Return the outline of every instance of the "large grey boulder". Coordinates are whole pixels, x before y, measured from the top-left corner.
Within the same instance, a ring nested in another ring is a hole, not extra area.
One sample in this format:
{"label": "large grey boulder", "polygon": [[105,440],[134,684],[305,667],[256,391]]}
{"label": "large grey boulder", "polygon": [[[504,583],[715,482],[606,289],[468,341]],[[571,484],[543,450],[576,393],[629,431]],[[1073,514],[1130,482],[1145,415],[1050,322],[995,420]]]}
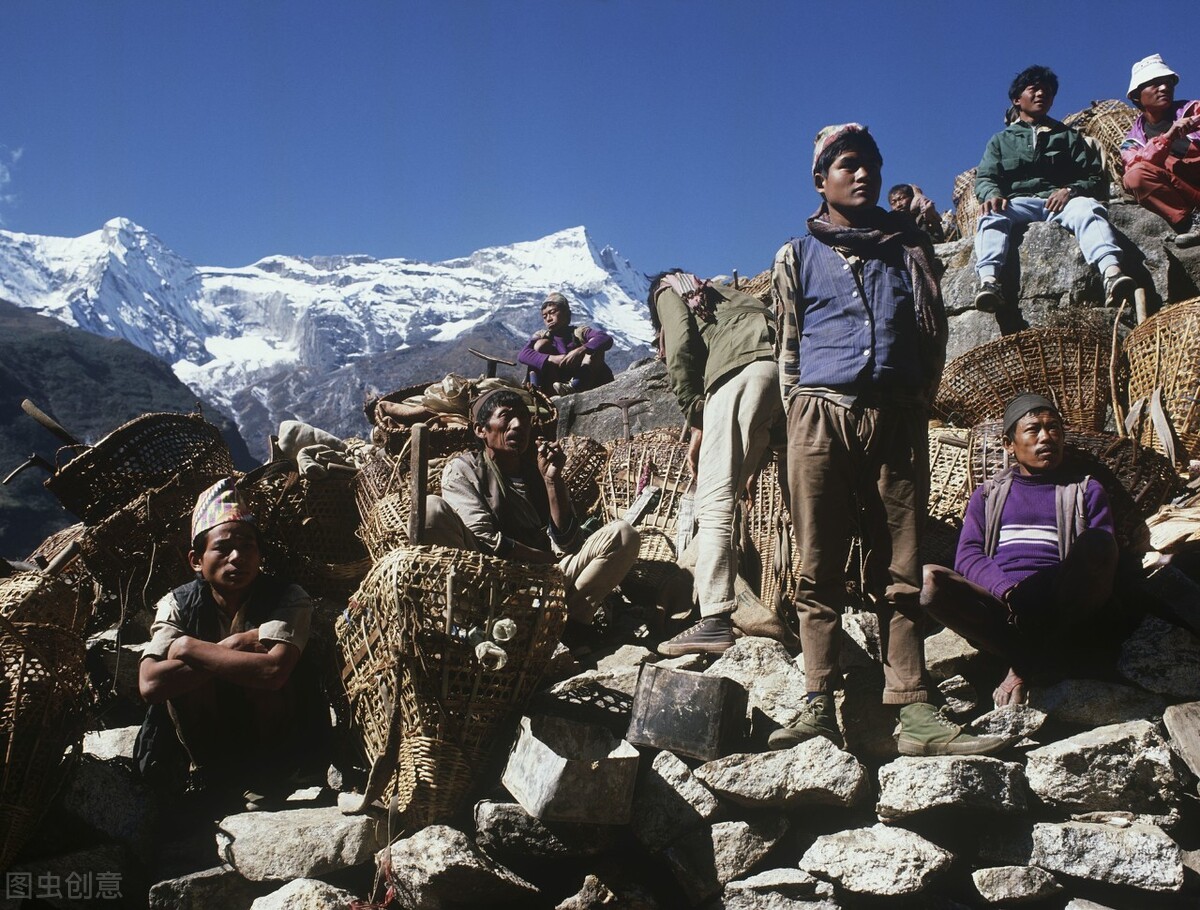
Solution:
{"label": "large grey boulder", "polygon": [[255,901],[269,886],[249,881],[229,866],[223,865],[157,883],[150,889],[148,906],[150,910],[206,910],[218,906],[224,910],[249,910]]}
{"label": "large grey boulder", "polygon": [[777,868],[768,870],[727,884],[722,895],[722,910],[837,910],[841,906],[836,900],[833,887],[829,883],[815,878],[802,870],[790,868]]}
{"label": "large grey boulder", "polygon": [[1033,686],[1029,695],[1029,706],[1039,710],[1058,722],[1091,727],[1118,724],[1140,719],[1154,719],[1161,716],[1167,704],[1162,697],[1139,688],[1106,681],[1087,679],[1065,679],[1051,686]]}
{"label": "large grey boulder", "polygon": [[620,831],[617,826],[558,823],[545,823],[529,814],[518,803],[483,800],[475,805],[476,842],[480,848],[493,857],[520,856],[554,857],[589,856],[605,852],[617,841]]}
{"label": "large grey boulder", "polygon": [[632,831],[644,848],[652,852],[660,850],[690,831],[713,819],[721,807],[714,794],[696,778],[687,764],[670,752],[663,751],[658,754],[640,783],[634,799],[631,822]]}
{"label": "large grey boulder", "polygon": [[1020,765],[984,756],[947,756],[943,757],[901,757],[879,769],[879,798],[876,810],[881,821],[893,821],[933,809],[956,809],[1011,814],[1024,812],[1028,805],[1027,790]]}
{"label": "large grey boulder", "polygon": [[383,823],[366,816],[346,816],[335,806],[323,808],[306,808],[274,812],[248,812],[227,817],[221,821],[216,835],[218,850],[222,858],[248,879],[255,881],[284,880],[316,877],[369,862],[386,841],[386,829]]}
{"label": "large grey boulder", "polygon": [[379,860],[390,862],[402,904],[412,910],[439,910],[444,906],[485,906],[491,903],[530,901],[539,894],[537,888],[505,867],[487,858],[464,833],[444,825],[433,825],[420,830],[410,837],[399,840],[384,849],[388,852]]}
{"label": "large grey boulder", "polygon": [[793,659],[782,644],[771,639],[749,636],[740,639],[705,671],[706,675],[726,677],[739,683],[747,690],[749,711],[752,717],[755,709],[780,726],[788,726],[795,722],[807,702],[802,657]]}
{"label": "large grey boulder", "polygon": [[848,891],[875,896],[896,896],[916,894],[924,890],[935,876],[949,866],[953,858],[950,853],[911,831],[879,824],[867,828],[850,829],[819,837],[804,854],[799,863],[800,868],[819,878],[831,879]]}
{"label": "large grey boulder", "polygon": [[1183,885],[1183,866],[1179,846],[1159,828],[1145,825],[1135,825],[1123,828],[1108,825],[1083,822],[1068,822],[1060,824],[1040,823],[1034,825],[1032,863],[1049,871],[1113,885],[1122,885],[1154,891],[1178,891]]}
{"label": "large grey boulder", "polygon": [[1009,905],[1042,900],[1064,890],[1051,873],[1035,866],[1004,866],[979,869],[972,873],[973,882],[981,897],[988,903]]}
{"label": "large grey boulder", "polygon": [[126,844],[140,857],[150,857],[154,852],[158,820],[161,807],[157,794],[145,784],[134,769],[131,761],[120,757],[102,760],[85,755],[68,781],[62,800],[63,808],[69,816],[111,839]]}
{"label": "large grey boulder", "polygon": [[85,732],[83,740],[83,753],[99,761],[121,759],[132,763],[134,746],[140,727],[136,725]]}
{"label": "large grey boulder", "polygon": [[869,786],[866,769],[850,754],[823,737],[816,737],[785,750],[753,754],[739,754],[712,761],[698,767],[695,772],[697,779],[720,797],[749,808],[792,809],[802,806],[816,805],[845,807],[857,804],[866,798]]}
{"label": "large grey boulder", "polygon": [[719,893],[727,883],[744,875],[756,866],[786,832],[789,823],[783,817],[771,817],[745,821],[721,822],[685,836],[665,851],[664,856],[690,904],[698,904]]}
{"label": "large grey boulder", "polygon": [[1184,704],[1172,705],[1163,713],[1163,723],[1169,735],[1171,747],[1195,776],[1200,777],[1200,702],[1190,702]]}
{"label": "large grey boulder", "polygon": [[1134,721],[1129,723],[1102,727],[1032,750],[1027,757],[1026,776],[1033,791],[1047,804],[1078,812],[1117,810],[1146,813],[1166,812],[1179,801],[1184,788],[1184,782],[1168,745],[1155,726],[1146,721]]}
{"label": "large grey boulder", "polygon": [[1200,700],[1200,640],[1190,631],[1151,615],[1146,617],[1132,635],[1124,642],[1118,664],[1118,670],[1126,678],[1144,688],[1173,700]]}
{"label": "large grey boulder", "polygon": [[592,390],[553,399],[558,411],[558,437],[570,434],[587,436],[602,442],[622,439],[624,434],[622,410],[604,406],[624,398],[644,398],[649,400],[632,406],[630,410],[631,435],[662,427],[680,428],[683,415],[667,380],[665,364],[655,359],[636,362],[615,376],[613,383]]}
{"label": "large grey boulder", "polygon": [[309,879],[297,879],[277,890],[254,901],[250,910],[349,910],[351,902],[357,899],[352,893],[319,880]]}

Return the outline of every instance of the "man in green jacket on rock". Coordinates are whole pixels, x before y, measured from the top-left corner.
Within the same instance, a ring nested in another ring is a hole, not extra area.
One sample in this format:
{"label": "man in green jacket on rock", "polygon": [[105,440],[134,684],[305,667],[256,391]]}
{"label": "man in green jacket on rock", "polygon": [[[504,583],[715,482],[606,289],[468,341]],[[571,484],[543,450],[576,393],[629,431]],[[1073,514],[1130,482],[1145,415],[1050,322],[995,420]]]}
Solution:
{"label": "man in green jacket on rock", "polygon": [[676,269],[652,278],[648,300],[653,327],[658,331],[660,356],[666,361],[669,380],[691,429],[689,460],[696,485],[697,550],[695,576],[702,621],[659,646],[660,653],[670,656],[696,653],[721,654],[734,642],[732,616],[736,603],[737,550],[734,536],[736,503],[741,492],[760,467],[768,450],[772,427],[784,419],[774,358],[775,322],[772,310],[753,296]]}
{"label": "man in green jacket on rock", "polygon": [[991,137],[976,172],[975,193],[982,206],[975,239],[976,269],[981,283],[974,303],[981,312],[994,312],[1005,303],[998,276],[1009,255],[1011,233],[1035,221],[1051,221],[1064,227],[1077,237],[1085,260],[1098,267],[1103,277],[1107,302],[1131,299],[1135,284],[1120,268],[1120,250],[1103,205],[1098,200],[1106,195],[1106,182],[1099,151],[1087,143],[1081,133],[1047,116],[1058,90],[1058,78],[1047,66],[1029,66],[1015,77],[1008,92],[1012,105],[1006,117],[1007,128]]}

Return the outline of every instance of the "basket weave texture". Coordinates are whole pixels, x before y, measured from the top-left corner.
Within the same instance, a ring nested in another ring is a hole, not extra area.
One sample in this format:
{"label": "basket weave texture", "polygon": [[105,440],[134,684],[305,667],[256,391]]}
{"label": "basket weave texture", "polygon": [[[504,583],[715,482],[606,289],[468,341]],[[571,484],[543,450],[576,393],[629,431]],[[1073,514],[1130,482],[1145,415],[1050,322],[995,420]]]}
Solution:
{"label": "basket weave texture", "polygon": [[90,525],[97,524],[147,491],[164,486],[178,475],[229,476],[234,469],[228,449],[217,428],[196,414],[150,413],[141,416],[121,426],[92,446],[71,446],[58,450],[58,468],[44,484],[68,510]]}
{"label": "basket weave texture", "polygon": [[792,524],[779,481],[780,459],[773,456],[760,473],[756,484],[754,500],[746,513],[746,522],[748,542],[758,556],[759,576],[759,596],[763,604],[778,615],[787,615],[795,599],[796,587],[794,569],[796,549],[792,533]]}
{"label": "basket weave texture", "polygon": [[274,462],[246,475],[239,484],[239,490],[256,518],[272,570],[275,574],[293,579],[311,594],[343,603],[367,573],[370,563],[366,549],[358,534],[360,518],[350,479],[341,474],[331,474],[324,479],[313,480],[300,476],[292,462]]}
{"label": "basket weave texture", "polygon": [[[356,731],[369,764],[385,759],[389,743],[394,744],[396,764],[385,794],[395,796],[408,824],[424,825],[443,820],[457,809],[494,743],[500,724],[522,708],[539,685],[566,621],[564,581],[557,567],[527,565],[467,551],[437,547],[402,547],[389,552],[373,567],[336,625],[342,676]],[[515,636],[500,644],[508,656],[506,666],[497,670],[486,670],[475,657],[474,648],[460,633],[475,628],[491,629],[501,617],[515,622]]]}
{"label": "basket weave texture", "polygon": [[1055,402],[1069,427],[1100,432],[1105,425],[1111,393],[1109,375],[1112,342],[1105,333],[1091,327],[1028,329],[975,347],[950,362],[943,374],[934,404],[935,412],[953,426],[970,427],[1001,416],[1008,402],[1020,393],[1035,392]]}
{"label": "basket weave texture", "polygon": [[961,239],[974,237],[981,207],[975,195],[976,168],[972,168],[956,176],[953,186],[952,197],[954,208],[954,221]]}
{"label": "basket weave texture", "polygon": [[3,664],[3,680],[0,689],[0,754],[5,757],[0,769],[0,871],[8,867],[27,840],[58,787],[65,772],[64,752],[79,742],[84,727],[85,707],[85,648],[81,637],[65,627],[42,623],[12,622],[0,615],[0,660]]}
{"label": "basket weave texture", "polygon": [[83,597],[79,591],[59,578],[36,572],[19,572],[0,580],[0,616],[14,623],[30,623],[51,625],[82,634],[91,612],[91,601]]}
{"label": "basket weave texture", "polygon": [[649,505],[633,523],[642,536],[637,562],[627,577],[629,583],[658,587],[677,569],[676,541],[680,503],[692,480],[687,460],[688,444],[680,441],[677,430],[657,429],[638,434],[629,440],[616,442],[601,478],[601,492],[605,520],[621,519],[647,486],[656,486],[661,490]]}
{"label": "basket weave texture", "polygon": [[[1164,408],[1180,441],[1192,458],[1200,458],[1200,296],[1164,308],[1133,330],[1124,342],[1122,372],[1126,378],[1127,398],[1132,402],[1150,395],[1156,388],[1161,388]],[[1165,451],[1149,420],[1143,420],[1139,439],[1144,444]]]}
{"label": "basket weave texture", "polygon": [[1122,187],[1123,165],[1119,152],[1120,145],[1139,112],[1124,101],[1118,100],[1100,100],[1092,102],[1088,109],[1068,115],[1062,123],[1078,130],[1086,137],[1093,139],[1100,148],[1103,165],[1110,180],[1120,192]]}
{"label": "basket weave texture", "polygon": [[[1163,505],[1182,491],[1182,482],[1171,464],[1161,454],[1131,439],[1103,433],[1067,430],[1064,441],[1065,451],[1064,463],[1092,476],[1104,486],[1112,509],[1117,541],[1123,547],[1144,549],[1149,539],[1145,521]],[[1003,449],[1001,421],[988,421],[972,429],[969,438],[969,467],[971,490],[1008,466],[1010,462]]]}

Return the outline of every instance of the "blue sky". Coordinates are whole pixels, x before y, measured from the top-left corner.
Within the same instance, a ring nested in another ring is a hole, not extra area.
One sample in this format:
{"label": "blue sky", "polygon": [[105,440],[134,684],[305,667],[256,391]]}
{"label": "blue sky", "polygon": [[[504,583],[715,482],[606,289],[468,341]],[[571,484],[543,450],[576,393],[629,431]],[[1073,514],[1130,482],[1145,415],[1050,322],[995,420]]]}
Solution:
{"label": "blue sky", "polygon": [[[1182,73],[1181,97],[1200,95],[1200,68],[1193,49],[1200,13],[1194,0],[1146,5],[1104,2],[783,2],[776,0],[557,0],[316,2],[271,0],[216,2],[10,0],[1,5],[0,49],[8,84],[0,102],[0,228],[75,237],[118,215],[134,219],[198,265],[237,266],[274,253],[313,255],[347,253],[437,261],[583,224],[646,272],[677,265],[705,274],[760,271],[817,204],[809,173],[812,138],[821,125],[853,119],[869,124],[883,148],[885,184],[915,181],[944,209],[956,174],[976,164],[988,135],[1000,128],[1008,82],[1024,65],[1041,62],[1057,70],[1062,84],[1053,113],[1062,117],[1095,99],[1123,97],[1132,61],[1155,51]],[[1123,21],[1147,22],[1153,13],[1153,36]]]}

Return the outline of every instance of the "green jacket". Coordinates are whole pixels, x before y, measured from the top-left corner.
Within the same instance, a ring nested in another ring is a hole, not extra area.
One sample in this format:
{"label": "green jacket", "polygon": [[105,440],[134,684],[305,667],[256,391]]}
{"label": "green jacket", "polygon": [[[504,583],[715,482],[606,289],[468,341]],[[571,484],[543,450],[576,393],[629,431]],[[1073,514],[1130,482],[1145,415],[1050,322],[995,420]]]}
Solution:
{"label": "green jacket", "polygon": [[673,289],[664,286],[656,298],[656,309],[662,328],[662,340],[667,367],[668,379],[690,426],[702,427],[703,397],[725,378],[754,361],[774,358],[775,320],[771,309],[753,296],[726,286],[710,284],[705,293],[721,298],[715,305],[715,323],[698,321]]}
{"label": "green jacket", "polygon": [[975,192],[980,203],[997,196],[1008,198],[1022,196],[1048,197],[1055,189],[1066,187],[1074,189],[1078,195],[1101,199],[1107,195],[1107,183],[1098,149],[1087,143],[1079,132],[1047,117],[1042,123],[1034,125],[1018,120],[990,138],[976,172]]}

